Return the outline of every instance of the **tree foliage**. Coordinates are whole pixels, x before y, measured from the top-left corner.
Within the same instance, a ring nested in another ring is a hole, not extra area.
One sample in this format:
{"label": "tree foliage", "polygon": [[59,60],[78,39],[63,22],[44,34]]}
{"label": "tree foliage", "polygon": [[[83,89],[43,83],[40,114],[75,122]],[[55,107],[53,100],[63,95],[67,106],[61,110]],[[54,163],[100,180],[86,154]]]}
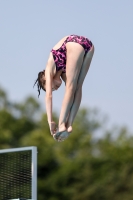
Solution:
{"label": "tree foliage", "polygon": [[[124,199],[132,200],[133,196],[133,136],[129,133],[127,128],[122,127],[110,130],[103,129],[104,123],[104,118],[100,117],[98,112],[96,110],[83,108],[79,110],[73,126],[73,131],[67,140],[61,143],[54,141],[50,134],[46,114],[41,112],[41,107],[38,103],[37,100],[32,97],[26,98],[24,102],[14,104],[10,102],[5,91],[0,88],[0,149],[12,148],[28,146],[37,146],[38,150],[38,200],[42,200],[46,199],[53,200],[66,200],[70,199],[75,200],[87,200],[91,199],[96,200],[126,200]],[[104,136],[98,139],[93,136],[98,131]],[[56,112],[54,115],[55,120],[59,121]]]}

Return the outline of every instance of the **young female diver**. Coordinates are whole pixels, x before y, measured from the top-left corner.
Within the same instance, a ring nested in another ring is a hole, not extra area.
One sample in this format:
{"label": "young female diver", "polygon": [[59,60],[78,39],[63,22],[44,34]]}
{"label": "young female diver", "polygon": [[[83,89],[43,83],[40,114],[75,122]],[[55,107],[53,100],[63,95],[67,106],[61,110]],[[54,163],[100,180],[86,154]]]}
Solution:
{"label": "young female diver", "polygon": [[[68,137],[70,132],[72,132],[72,125],[75,117],[79,108],[82,96],[82,87],[84,80],[89,68],[94,52],[94,46],[90,40],[85,37],[76,35],[70,35],[61,39],[53,48],[50,53],[48,61],[45,70],[39,72],[38,77],[34,85],[37,83],[39,95],[42,88],[46,93],[46,109],[49,127],[50,131],[54,138],[58,141],[62,141]],[[57,130],[56,125],[52,118],[52,91],[56,90],[61,86],[62,80],[65,82],[65,93],[63,101],[59,118],[58,128]]]}

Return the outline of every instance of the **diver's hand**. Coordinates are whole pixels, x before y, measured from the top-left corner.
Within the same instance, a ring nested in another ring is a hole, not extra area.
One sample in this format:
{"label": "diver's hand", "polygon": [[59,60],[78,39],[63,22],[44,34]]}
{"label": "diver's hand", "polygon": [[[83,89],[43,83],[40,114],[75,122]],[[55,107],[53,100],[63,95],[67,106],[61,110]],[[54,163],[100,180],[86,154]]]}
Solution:
{"label": "diver's hand", "polygon": [[56,133],[57,127],[55,122],[53,121],[49,123],[49,127],[50,129],[51,135],[54,135]]}

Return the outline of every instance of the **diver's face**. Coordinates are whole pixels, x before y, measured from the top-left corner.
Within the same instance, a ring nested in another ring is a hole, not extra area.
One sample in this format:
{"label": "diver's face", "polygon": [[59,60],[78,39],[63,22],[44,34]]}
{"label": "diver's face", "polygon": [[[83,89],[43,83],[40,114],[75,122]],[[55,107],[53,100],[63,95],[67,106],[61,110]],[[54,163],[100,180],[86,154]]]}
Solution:
{"label": "diver's face", "polygon": [[62,84],[62,80],[60,79],[58,80],[53,78],[52,85],[52,91],[58,90],[58,89],[61,85]]}
{"label": "diver's face", "polygon": [[[60,79],[56,80],[58,79],[53,78],[52,83],[52,91],[58,90],[58,89],[61,85],[62,84],[62,80]],[[44,83],[43,88],[46,92],[46,84],[45,85]]]}

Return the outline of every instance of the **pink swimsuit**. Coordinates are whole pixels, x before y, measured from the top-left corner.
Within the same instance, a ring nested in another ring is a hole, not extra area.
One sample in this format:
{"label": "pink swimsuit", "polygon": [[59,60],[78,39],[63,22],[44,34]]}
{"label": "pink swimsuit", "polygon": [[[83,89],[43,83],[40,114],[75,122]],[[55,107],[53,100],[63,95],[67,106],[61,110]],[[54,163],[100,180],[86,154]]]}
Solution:
{"label": "pink swimsuit", "polygon": [[63,69],[64,74],[66,71],[66,43],[69,42],[75,42],[79,44],[84,48],[85,52],[85,54],[90,50],[92,46],[92,42],[88,39],[86,37],[74,35],[69,35],[71,36],[68,36],[62,45],[59,49],[55,50],[52,49],[51,52],[52,52],[56,67],[57,72],[58,71],[62,69]]}

